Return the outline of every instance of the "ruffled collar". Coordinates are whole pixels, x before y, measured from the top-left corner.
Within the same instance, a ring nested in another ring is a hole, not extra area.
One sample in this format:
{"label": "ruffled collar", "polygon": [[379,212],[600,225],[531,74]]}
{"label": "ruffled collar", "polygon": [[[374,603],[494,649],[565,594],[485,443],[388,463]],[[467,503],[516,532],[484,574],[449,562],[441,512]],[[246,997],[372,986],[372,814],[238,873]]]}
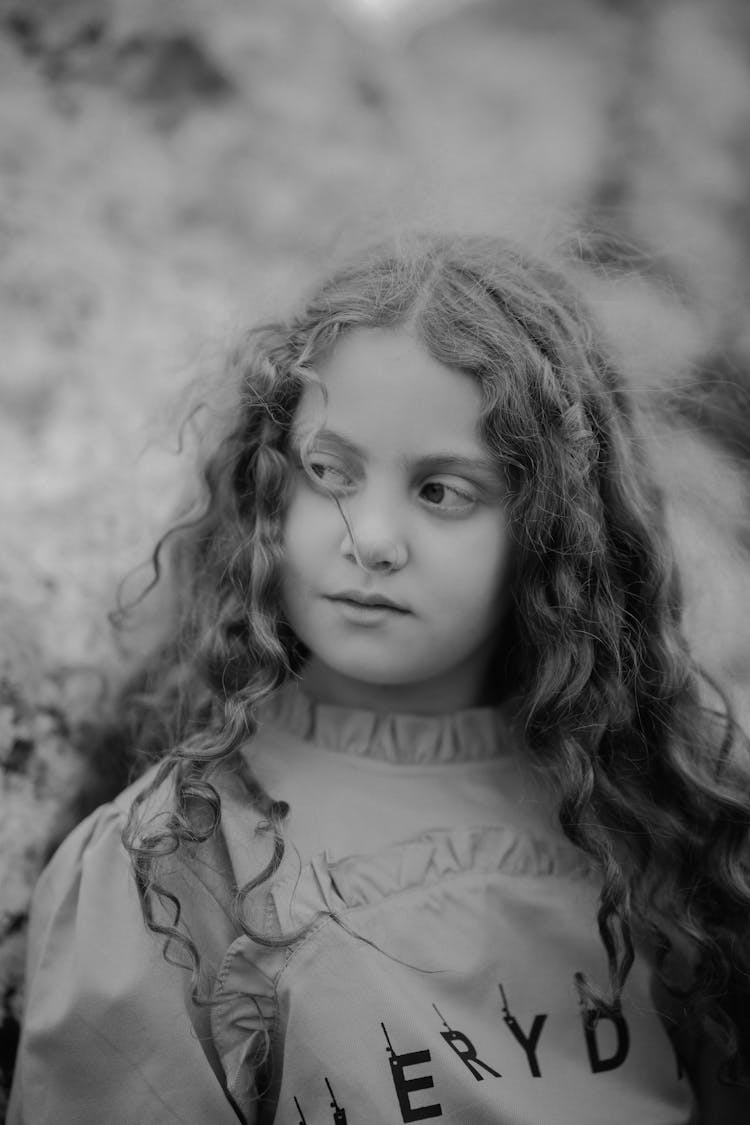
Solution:
{"label": "ruffled collar", "polygon": [[387,713],[349,708],[318,702],[296,685],[289,685],[264,706],[259,718],[262,725],[279,726],[300,738],[328,750],[396,763],[417,765],[480,761],[503,756],[511,752],[515,741],[509,719],[499,709],[478,707],[442,715]]}

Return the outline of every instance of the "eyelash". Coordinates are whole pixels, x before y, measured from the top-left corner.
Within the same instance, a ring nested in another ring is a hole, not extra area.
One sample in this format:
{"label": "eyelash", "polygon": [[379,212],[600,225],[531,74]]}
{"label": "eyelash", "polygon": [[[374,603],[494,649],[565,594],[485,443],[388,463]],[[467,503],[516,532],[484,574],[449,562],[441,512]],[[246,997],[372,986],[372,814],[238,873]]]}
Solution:
{"label": "eyelash", "polygon": [[[478,502],[477,495],[467,488],[463,489],[438,478],[428,478],[420,484],[417,495],[421,503],[430,511],[441,514],[462,514],[472,510]],[[298,457],[298,466],[305,474],[311,485],[328,495],[343,496],[350,494],[356,489],[356,479],[340,465],[320,460],[309,460],[304,462]],[[461,503],[446,506],[426,499],[422,496],[424,489],[430,486],[442,488],[444,492],[460,499]]]}
{"label": "eyelash", "polygon": [[[348,473],[338,466],[317,461],[310,461],[309,466],[313,484],[319,481],[326,491],[330,491],[339,494],[345,494],[353,490],[354,482]],[[326,475],[335,477],[337,483],[332,483],[324,479]],[[316,469],[322,470],[319,474]]]}
{"label": "eyelash", "polygon": [[[299,454],[296,459],[298,469],[303,472],[310,485],[327,495],[341,496],[346,495],[353,490],[355,482],[349,473],[339,465],[319,460],[311,459],[304,460]],[[325,479],[327,474],[339,479],[333,481]]]}
{"label": "eyelash", "polygon": [[[464,513],[474,508],[478,502],[476,495],[467,489],[463,489],[439,479],[430,478],[422,483],[419,490],[422,501],[429,509],[445,513]],[[454,496],[459,497],[463,503],[447,507],[422,499],[421,494],[427,486],[438,486]]]}

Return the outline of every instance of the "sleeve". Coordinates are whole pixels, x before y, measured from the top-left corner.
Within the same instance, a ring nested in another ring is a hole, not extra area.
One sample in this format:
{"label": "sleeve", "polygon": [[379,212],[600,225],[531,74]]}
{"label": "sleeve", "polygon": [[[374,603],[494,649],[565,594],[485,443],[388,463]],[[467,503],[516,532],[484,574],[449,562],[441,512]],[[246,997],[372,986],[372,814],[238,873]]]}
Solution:
{"label": "sleeve", "polygon": [[68,837],[39,880],[32,905],[25,1018],[9,1108],[8,1125],[196,1125],[237,1125],[238,1117],[223,1090],[221,1069],[212,1058],[212,1046],[189,1015],[188,972],[165,961],[161,941],[145,928],[127,854],[121,842],[123,812],[111,804],[95,812]]}
{"label": "sleeve", "polygon": [[670,993],[658,978],[653,977],[652,992],[658,1010],[663,1018],[677,1055],[689,1078],[697,1100],[697,1116],[695,1125],[747,1125],[750,1120],[750,1087],[746,1074],[741,1083],[729,1083],[720,1079],[723,1057],[718,1047],[703,1030],[684,1026],[682,1019],[682,1006],[678,997]]}
{"label": "sleeve", "polygon": [[685,1051],[686,1065],[695,1089],[699,1108],[699,1125],[746,1125],[750,1120],[750,1089],[746,1076],[742,1083],[730,1083],[721,1080],[719,1076],[723,1059],[718,1047],[704,1035],[686,1044]]}

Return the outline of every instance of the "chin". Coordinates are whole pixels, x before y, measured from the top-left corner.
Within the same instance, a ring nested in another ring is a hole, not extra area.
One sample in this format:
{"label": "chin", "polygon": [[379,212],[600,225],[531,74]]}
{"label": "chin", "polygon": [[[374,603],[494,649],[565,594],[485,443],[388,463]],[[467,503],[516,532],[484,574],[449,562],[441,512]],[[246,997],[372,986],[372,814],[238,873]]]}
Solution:
{"label": "chin", "polygon": [[335,674],[347,680],[378,688],[405,689],[419,685],[423,685],[441,677],[441,669],[435,669],[430,666],[399,666],[393,659],[374,662],[338,660],[328,665]]}
{"label": "chin", "polygon": [[344,678],[367,685],[396,688],[422,681],[423,677],[416,675],[410,675],[394,667],[392,663],[384,666],[361,666],[352,663],[333,668],[333,671]]}

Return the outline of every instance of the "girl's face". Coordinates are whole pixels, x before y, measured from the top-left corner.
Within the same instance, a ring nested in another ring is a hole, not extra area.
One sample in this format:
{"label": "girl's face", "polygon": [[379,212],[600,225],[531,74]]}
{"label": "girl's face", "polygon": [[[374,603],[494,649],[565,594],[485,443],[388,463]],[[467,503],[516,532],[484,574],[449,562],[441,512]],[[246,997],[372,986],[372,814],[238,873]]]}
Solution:
{"label": "girl's face", "polygon": [[317,370],[327,395],[314,386],[305,387],[293,422],[292,449],[304,448],[310,474],[298,466],[285,521],[284,605],[289,623],[310,654],[305,671],[305,684],[318,699],[350,706],[426,713],[448,711],[480,703],[489,663],[498,644],[512,550],[506,508],[507,491],[479,436],[480,389],[470,375],[441,365],[406,330],[356,329],[345,335]]}

